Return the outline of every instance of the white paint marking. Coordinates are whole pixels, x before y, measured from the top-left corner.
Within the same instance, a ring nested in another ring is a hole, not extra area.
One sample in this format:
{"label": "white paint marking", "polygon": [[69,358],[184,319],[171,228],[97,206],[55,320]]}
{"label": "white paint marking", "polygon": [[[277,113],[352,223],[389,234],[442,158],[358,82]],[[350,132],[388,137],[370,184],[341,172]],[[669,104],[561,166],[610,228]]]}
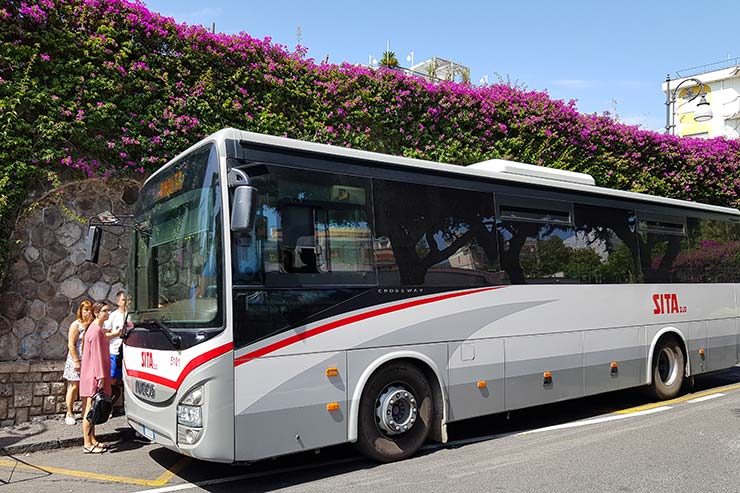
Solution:
{"label": "white paint marking", "polygon": [[257,478],[293,472],[356,461],[359,458],[348,458],[328,462],[320,465],[315,464],[286,468],[254,473],[202,481],[194,483],[186,482],[186,483],[172,486],[140,491],[137,493],[165,493],[205,487],[207,486]]}
{"label": "white paint marking", "polygon": [[686,401],[689,403],[697,403],[709,400],[720,397],[726,395],[723,393],[717,393],[715,394],[707,395],[705,396],[693,399]]}
{"label": "white paint marking", "polygon": [[524,435],[554,430],[571,428],[585,426],[628,418],[651,414],[672,409],[670,406],[664,406],[646,410],[627,414],[613,415],[603,417],[551,426],[527,431],[517,434],[520,435]]}

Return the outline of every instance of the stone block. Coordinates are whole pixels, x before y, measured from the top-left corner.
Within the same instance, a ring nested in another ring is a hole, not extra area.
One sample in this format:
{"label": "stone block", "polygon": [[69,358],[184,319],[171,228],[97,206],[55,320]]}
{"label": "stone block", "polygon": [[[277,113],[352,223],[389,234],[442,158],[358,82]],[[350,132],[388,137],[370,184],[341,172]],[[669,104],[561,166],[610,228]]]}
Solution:
{"label": "stone block", "polygon": [[0,336],[3,336],[7,334],[12,331],[12,327],[13,325],[9,320],[4,317],[0,316]]}
{"label": "stone block", "polygon": [[12,333],[8,333],[3,336],[0,336],[0,360],[14,360],[18,358],[20,345],[19,339]]}
{"label": "stone block", "polygon": [[88,291],[88,295],[92,300],[99,301],[105,300],[108,293],[110,289],[110,286],[104,282],[99,281],[92,285]]}
{"label": "stone block", "polygon": [[10,278],[14,280],[19,280],[27,278],[29,275],[30,269],[28,264],[24,259],[19,259],[11,265],[9,270]]}
{"label": "stone block", "polygon": [[33,417],[34,416],[38,416],[42,414],[42,407],[40,406],[34,406],[29,408],[29,416]]}
{"label": "stone block", "polygon": [[46,265],[52,265],[57,262],[67,257],[67,252],[66,248],[59,244],[56,243],[43,249],[42,250],[42,259]]}
{"label": "stone block", "polygon": [[8,405],[8,399],[2,398],[0,398],[0,419],[6,419],[7,417]]}
{"label": "stone block", "polygon": [[47,228],[43,225],[36,225],[31,232],[31,242],[33,246],[41,250],[48,246],[53,244],[55,240],[55,236],[53,231]]}
{"label": "stone block", "polygon": [[43,401],[43,397],[41,396],[34,396],[32,400],[32,406],[42,406]]}
{"label": "stone block", "polygon": [[76,413],[81,413],[82,411],[82,402],[79,400],[78,400],[73,403],[73,412]]}
{"label": "stone block", "polygon": [[43,412],[48,414],[50,413],[54,413],[56,409],[56,397],[54,396],[48,396],[44,398],[43,399],[43,407],[42,405]]}
{"label": "stone block", "polygon": [[50,384],[46,383],[36,383],[34,386],[34,396],[46,396],[50,394]]}
{"label": "stone block", "polygon": [[73,311],[72,306],[70,301],[67,297],[60,295],[56,295],[50,302],[47,311],[49,317],[57,321],[61,320],[68,316]]}
{"label": "stone block", "polygon": [[18,408],[28,407],[32,405],[32,393],[33,389],[31,384],[16,384],[14,390],[14,400],[13,407]]}
{"label": "stone block", "polygon": [[50,302],[57,295],[57,291],[55,285],[50,281],[45,281],[38,285],[37,291],[37,295],[39,299],[46,302]]}
{"label": "stone block", "polygon": [[42,217],[44,225],[50,229],[56,229],[60,227],[64,222],[64,218],[61,212],[55,207],[47,207],[43,209]]}
{"label": "stone block", "polygon": [[38,260],[40,256],[39,250],[29,244],[23,251],[23,255],[27,262],[32,263]]}
{"label": "stone block", "polygon": [[65,247],[69,247],[81,238],[82,234],[82,227],[78,223],[74,222],[67,222],[61,227],[56,231],[56,235],[58,243]]}
{"label": "stone block", "polygon": [[53,382],[55,383],[51,383],[51,394],[59,396],[60,395],[64,395],[66,392],[66,384],[63,382]]}
{"label": "stone block", "polygon": [[[19,353],[23,359],[29,360],[38,358],[41,354],[44,340],[40,335],[34,333],[26,336],[21,341]],[[41,377],[39,373],[39,380],[31,380],[34,381],[40,381]]]}
{"label": "stone block", "polygon": [[64,259],[53,264],[49,271],[49,277],[56,282],[60,282],[69,277],[74,276],[75,269],[75,265],[68,260]]}
{"label": "stone block", "polygon": [[83,294],[86,290],[86,285],[79,279],[75,277],[71,277],[63,281],[60,286],[59,291],[60,293],[70,299],[74,299]]}
{"label": "stone block", "polygon": [[114,267],[104,267],[102,271],[103,280],[107,283],[112,284],[121,281],[122,272],[120,268]]}
{"label": "stone block", "polygon": [[[47,279],[47,270],[43,264],[39,262],[31,264],[30,270],[30,277],[37,282],[41,282]],[[46,254],[46,251],[43,253]]]}
{"label": "stone block", "polygon": [[25,315],[27,308],[27,301],[20,293],[14,292],[8,292],[0,295],[0,312],[10,320],[17,320],[21,318]]}
{"label": "stone block", "polygon": [[29,411],[28,407],[20,408],[15,407],[17,408],[16,409],[15,423],[20,423],[27,422],[29,417]]}
{"label": "stone block", "polygon": [[29,307],[28,314],[30,318],[37,321],[40,320],[46,316],[46,303],[40,300],[34,300]]}
{"label": "stone block", "polygon": [[66,404],[63,399],[59,398],[61,399],[57,400],[56,407],[56,412],[59,413],[66,413]]}
{"label": "stone block", "polygon": [[58,333],[57,333],[46,339],[42,349],[42,355],[44,359],[54,359],[56,360],[66,358],[67,350],[67,338]]}
{"label": "stone block", "polygon": [[21,339],[35,332],[36,328],[36,322],[32,318],[28,317],[24,317],[14,322],[12,331],[15,336]]}
{"label": "stone block", "polygon": [[39,335],[44,339],[47,339],[58,331],[59,326],[57,321],[49,317],[45,317],[39,321],[37,330]]}
{"label": "stone block", "polygon": [[0,426],[4,426],[2,427],[8,426],[12,426],[17,422],[13,419],[8,419],[10,420],[4,420],[0,421]]}
{"label": "stone block", "polygon": [[17,283],[17,288],[20,294],[21,294],[26,298],[33,298],[37,297],[41,298],[39,291],[39,283],[31,278],[28,278]]}
{"label": "stone block", "polygon": [[39,372],[33,372],[31,373],[27,373],[25,381],[28,383],[37,383],[42,382],[43,377],[43,373]]}
{"label": "stone block", "polygon": [[10,375],[8,374],[0,374],[0,384],[4,384],[9,382],[10,378]]}
{"label": "stone block", "polygon": [[63,372],[64,370],[65,361],[39,361],[33,362],[29,365],[29,372]]}
{"label": "stone block", "polygon": [[10,375],[10,379],[11,383],[21,383],[25,381],[26,379],[27,374],[21,373],[14,373]]}
{"label": "stone block", "polygon": [[5,362],[0,362],[0,373],[6,373],[10,374],[21,373],[28,373],[30,369],[30,363],[22,361],[9,361]]}
{"label": "stone block", "polygon": [[16,416],[16,409],[14,408],[9,408],[7,412],[7,419],[14,419]]}
{"label": "stone block", "polygon": [[43,373],[42,378],[42,382],[48,382],[46,383],[57,382],[60,378],[60,376],[55,372],[46,372],[48,373]]}
{"label": "stone block", "polygon": [[14,392],[14,386],[11,384],[4,384],[0,385],[0,397],[9,397],[13,396]]}

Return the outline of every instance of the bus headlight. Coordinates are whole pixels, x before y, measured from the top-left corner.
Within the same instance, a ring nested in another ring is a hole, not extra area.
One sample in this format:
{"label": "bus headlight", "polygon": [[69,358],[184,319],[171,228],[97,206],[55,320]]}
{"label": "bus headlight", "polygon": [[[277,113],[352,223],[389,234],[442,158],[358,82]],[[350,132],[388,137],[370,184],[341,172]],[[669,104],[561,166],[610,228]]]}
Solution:
{"label": "bus headlight", "polygon": [[190,427],[202,428],[202,405],[204,401],[203,387],[199,386],[192,390],[185,396],[177,407],[177,423],[183,425]]}
{"label": "bus headlight", "polygon": [[178,405],[177,410],[177,416],[178,424],[180,424],[192,427],[202,427],[202,418],[201,407],[199,406]]}

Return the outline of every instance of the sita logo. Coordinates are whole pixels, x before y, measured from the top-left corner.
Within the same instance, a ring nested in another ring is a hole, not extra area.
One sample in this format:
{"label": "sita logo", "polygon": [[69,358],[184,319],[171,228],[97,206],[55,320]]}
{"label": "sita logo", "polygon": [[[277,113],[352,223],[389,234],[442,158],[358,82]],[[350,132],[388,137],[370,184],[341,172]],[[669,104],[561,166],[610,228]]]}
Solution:
{"label": "sita logo", "polygon": [[144,368],[157,369],[157,367],[154,362],[153,359],[153,352],[144,351],[140,354],[142,359],[141,366]]}
{"label": "sita logo", "polygon": [[687,312],[687,306],[679,306],[677,294],[673,293],[663,293],[661,294],[653,294],[652,298],[654,305],[653,314],[658,315],[664,314],[683,313]]}

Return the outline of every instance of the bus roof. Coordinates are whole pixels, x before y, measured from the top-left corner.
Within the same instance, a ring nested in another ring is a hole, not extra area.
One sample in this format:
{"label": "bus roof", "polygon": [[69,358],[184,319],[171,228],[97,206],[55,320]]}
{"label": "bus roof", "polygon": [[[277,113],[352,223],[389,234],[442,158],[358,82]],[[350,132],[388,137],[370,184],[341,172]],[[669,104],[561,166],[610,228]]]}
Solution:
{"label": "bus roof", "polygon": [[274,147],[380,163],[395,165],[401,167],[437,172],[442,172],[460,176],[487,179],[493,179],[511,183],[536,185],[556,189],[591,194],[596,194],[621,199],[648,202],[667,206],[687,208],[737,216],[740,216],[740,210],[732,208],[613,189],[586,184],[583,178],[590,176],[575,172],[573,181],[564,181],[558,178],[558,173],[564,175],[564,171],[547,168],[553,177],[524,176],[504,171],[505,167],[500,167],[502,171],[487,165],[486,161],[465,166],[396,156],[342,147],[262,134],[234,129],[224,129],[209,138],[231,139]]}

